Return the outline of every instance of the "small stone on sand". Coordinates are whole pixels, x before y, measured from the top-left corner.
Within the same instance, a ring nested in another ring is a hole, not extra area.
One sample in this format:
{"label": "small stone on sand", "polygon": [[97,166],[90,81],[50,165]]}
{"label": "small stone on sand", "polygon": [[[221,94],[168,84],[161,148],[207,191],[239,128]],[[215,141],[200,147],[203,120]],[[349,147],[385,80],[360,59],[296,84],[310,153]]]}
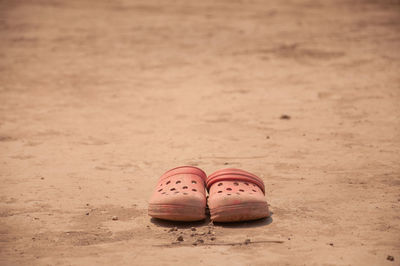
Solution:
{"label": "small stone on sand", "polygon": [[178,231],[178,228],[176,227],[174,227],[168,230],[170,231],[167,232],[171,232]]}

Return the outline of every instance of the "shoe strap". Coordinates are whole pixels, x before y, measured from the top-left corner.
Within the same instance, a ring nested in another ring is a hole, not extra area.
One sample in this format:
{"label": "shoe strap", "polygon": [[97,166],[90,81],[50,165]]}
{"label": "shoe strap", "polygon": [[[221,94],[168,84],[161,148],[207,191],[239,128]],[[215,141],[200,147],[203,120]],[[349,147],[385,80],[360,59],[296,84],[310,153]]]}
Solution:
{"label": "shoe strap", "polygon": [[222,169],[215,172],[209,176],[208,177],[206,181],[207,190],[209,190],[212,185],[217,182],[226,181],[240,181],[249,182],[257,185],[263,192],[265,195],[265,189],[264,182],[259,177],[255,175],[240,169],[230,168],[226,168],[228,169]]}
{"label": "shoe strap", "polygon": [[207,177],[204,171],[199,168],[192,166],[181,166],[169,170],[162,175],[159,180],[160,181],[168,178],[175,175],[182,174],[193,174],[198,176],[205,182],[207,178]]}

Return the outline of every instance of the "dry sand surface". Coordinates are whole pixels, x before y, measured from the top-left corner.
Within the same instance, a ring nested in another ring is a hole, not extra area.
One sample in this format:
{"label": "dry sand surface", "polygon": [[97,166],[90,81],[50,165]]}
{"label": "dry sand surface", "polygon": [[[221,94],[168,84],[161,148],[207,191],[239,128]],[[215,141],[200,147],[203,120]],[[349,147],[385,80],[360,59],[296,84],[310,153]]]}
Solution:
{"label": "dry sand surface", "polygon": [[[146,1],[100,1],[0,0],[0,265],[369,265],[400,265],[400,1],[341,0],[319,1],[302,0]],[[147,215],[148,200],[159,177],[164,171],[179,165],[194,165],[210,173],[220,168],[231,167],[241,168],[259,175],[266,184],[266,195],[273,213],[272,218],[246,223],[209,225],[209,221],[185,224],[152,220]],[[174,245],[180,235],[184,240]]]}

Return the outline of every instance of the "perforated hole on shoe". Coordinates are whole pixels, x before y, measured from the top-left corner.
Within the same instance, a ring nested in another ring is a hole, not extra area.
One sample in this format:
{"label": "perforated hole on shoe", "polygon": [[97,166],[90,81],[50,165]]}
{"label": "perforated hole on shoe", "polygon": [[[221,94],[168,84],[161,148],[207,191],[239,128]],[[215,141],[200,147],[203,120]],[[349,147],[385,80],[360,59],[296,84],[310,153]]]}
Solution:
{"label": "perforated hole on shoe", "polygon": [[178,184],[182,182],[179,180],[175,182],[177,183],[175,184]]}
{"label": "perforated hole on shoe", "polygon": [[216,193],[222,193],[224,191],[219,191]]}
{"label": "perforated hole on shoe", "polygon": [[243,189],[239,189],[240,192],[244,192],[244,190]]}
{"label": "perforated hole on shoe", "polygon": [[253,192],[258,192],[256,190],[252,189]]}
{"label": "perforated hole on shoe", "polygon": [[189,194],[185,192],[182,194],[187,195]]}
{"label": "perforated hole on shoe", "polygon": [[226,188],[226,190],[231,191],[232,189],[233,188],[228,188],[230,187]]}
{"label": "perforated hole on shoe", "polygon": [[188,187],[187,186],[183,186],[182,189],[188,189]]}
{"label": "perforated hole on shoe", "polygon": [[172,191],[177,190],[175,188],[171,188],[170,191]]}
{"label": "perforated hole on shoe", "polygon": [[166,184],[167,185],[171,183],[171,181],[167,181]]}
{"label": "perforated hole on shoe", "polygon": [[229,196],[232,194],[227,194]]}
{"label": "perforated hole on shoe", "polygon": [[222,183],[218,183],[218,186],[222,186],[224,184]]}
{"label": "perforated hole on shoe", "polygon": [[232,183],[236,186],[238,186],[240,184],[237,182]]}
{"label": "perforated hole on shoe", "polygon": [[244,184],[247,186],[249,186],[249,183],[245,182]]}
{"label": "perforated hole on shoe", "polygon": [[196,192],[198,190],[196,189],[192,189],[192,191]]}
{"label": "perforated hole on shoe", "polygon": [[164,189],[159,189],[158,192],[160,192]]}
{"label": "perforated hole on shoe", "polygon": [[197,184],[197,181],[193,180],[192,179],[192,184]]}

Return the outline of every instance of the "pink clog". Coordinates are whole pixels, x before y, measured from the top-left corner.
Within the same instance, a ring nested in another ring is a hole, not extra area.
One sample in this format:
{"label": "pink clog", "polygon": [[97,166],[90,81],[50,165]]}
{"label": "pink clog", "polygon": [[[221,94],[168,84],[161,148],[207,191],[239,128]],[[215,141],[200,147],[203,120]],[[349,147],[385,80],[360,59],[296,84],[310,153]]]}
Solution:
{"label": "pink clog", "polygon": [[200,168],[189,166],[181,166],[168,171],[161,176],[154,192],[149,202],[148,214],[152,217],[168,220],[179,221],[196,221],[206,219],[205,209],[206,211],[206,197],[205,186],[206,174]]}
{"label": "pink clog", "polygon": [[207,178],[206,182],[209,193],[208,205],[210,210],[211,220],[218,222],[232,222],[258,219],[270,216],[268,205],[265,198],[265,189],[263,181],[257,176],[242,170],[230,168],[232,169],[224,169],[216,171]]}

